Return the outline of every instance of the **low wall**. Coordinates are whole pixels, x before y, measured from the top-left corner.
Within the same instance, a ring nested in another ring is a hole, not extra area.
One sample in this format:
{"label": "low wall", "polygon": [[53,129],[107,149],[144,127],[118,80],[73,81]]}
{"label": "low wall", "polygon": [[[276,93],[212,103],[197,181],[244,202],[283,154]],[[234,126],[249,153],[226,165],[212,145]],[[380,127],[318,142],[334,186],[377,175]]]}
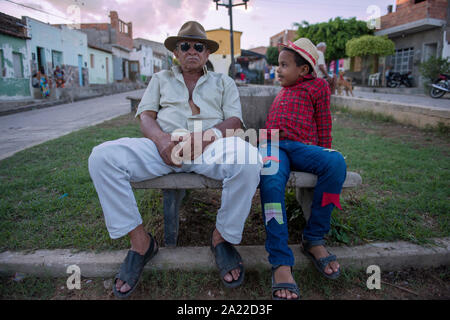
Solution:
{"label": "low wall", "polygon": [[401,103],[391,102],[369,99],[354,98],[341,96],[337,96],[333,95],[331,98],[331,104],[338,107],[346,107],[351,110],[360,111],[367,111],[390,116],[397,121],[397,122],[422,128],[431,127],[436,127],[440,125],[450,126],[450,109],[446,109],[433,107],[429,107],[413,106]]}
{"label": "low wall", "polygon": [[91,85],[84,87],[58,88],[54,88],[54,98],[57,100],[61,100],[73,102],[74,101],[97,97],[106,95],[110,95],[145,88],[145,85],[140,83],[134,82],[121,83],[117,82],[118,83],[104,84],[99,84]]}
{"label": "low wall", "polygon": [[281,87],[256,85],[254,86],[246,86],[238,87],[242,108],[242,112],[244,123],[247,128],[254,128],[257,130],[264,127],[269,109],[276,96],[281,89]]}

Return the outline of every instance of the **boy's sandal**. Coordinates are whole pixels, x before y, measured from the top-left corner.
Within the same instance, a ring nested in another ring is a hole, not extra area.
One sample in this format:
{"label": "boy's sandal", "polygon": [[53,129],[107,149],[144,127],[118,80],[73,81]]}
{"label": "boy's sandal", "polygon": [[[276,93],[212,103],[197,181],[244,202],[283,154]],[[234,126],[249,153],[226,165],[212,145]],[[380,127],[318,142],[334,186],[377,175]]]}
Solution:
{"label": "boy's sandal", "polygon": [[321,245],[323,246],[326,241],[322,240],[312,242],[302,239],[302,252],[311,260],[318,271],[328,279],[337,279],[340,275],[340,268],[335,272],[328,274],[325,271],[326,266],[331,262],[337,260],[336,255],[332,254],[327,250],[329,254],[329,256],[317,259],[316,259],[314,255],[309,251],[312,247]]}
{"label": "boy's sandal", "polygon": [[[244,278],[245,270],[242,263],[242,259],[240,255],[234,246],[228,242],[225,241],[218,244],[214,247],[211,242],[211,250],[215,257],[215,261],[217,266],[219,270],[220,276],[223,283],[227,288],[235,288],[242,284]],[[224,276],[228,273],[237,268],[241,269],[240,270],[240,275],[238,279],[233,281],[229,282],[224,279]]]}
{"label": "boy's sandal", "polygon": [[[129,250],[127,255],[125,259],[120,268],[119,273],[115,277],[113,284],[113,291],[116,297],[122,299],[128,298],[137,286],[139,280],[143,271],[144,267],[149,260],[157,254],[158,250],[158,245],[157,241],[156,241],[149,232],[150,240],[150,244],[149,248],[145,254],[141,255],[135,251]],[[129,285],[131,289],[125,292],[118,291],[116,287],[116,283],[118,278]]]}
{"label": "boy's sandal", "polygon": [[[278,267],[276,268],[272,267],[272,300],[299,300],[300,298],[300,291],[296,283],[275,283],[274,276],[275,271]],[[287,290],[297,295],[297,298],[290,299],[279,297],[275,295],[275,292],[280,290]],[[292,266],[291,268],[291,274],[292,272]]]}

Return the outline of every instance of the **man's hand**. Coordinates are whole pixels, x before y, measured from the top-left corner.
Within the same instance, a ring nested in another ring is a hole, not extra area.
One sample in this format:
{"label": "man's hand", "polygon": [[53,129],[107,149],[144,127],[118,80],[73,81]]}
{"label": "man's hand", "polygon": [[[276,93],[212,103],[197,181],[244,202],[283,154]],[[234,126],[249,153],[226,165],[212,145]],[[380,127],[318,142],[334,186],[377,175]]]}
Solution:
{"label": "man's hand", "polygon": [[209,144],[213,142],[218,138],[215,134],[213,130],[208,129],[208,130],[201,132],[193,132],[183,137],[181,143],[177,145],[175,153],[179,155],[183,160],[193,160],[200,156]]}
{"label": "man's hand", "polygon": [[182,160],[174,151],[177,145],[179,145],[179,141],[183,138],[180,136],[178,141],[173,141],[171,134],[165,134],[160,136],[156,141],[155,139],[155,144],[161,157],[166,164],[171,166],[182,167]]}

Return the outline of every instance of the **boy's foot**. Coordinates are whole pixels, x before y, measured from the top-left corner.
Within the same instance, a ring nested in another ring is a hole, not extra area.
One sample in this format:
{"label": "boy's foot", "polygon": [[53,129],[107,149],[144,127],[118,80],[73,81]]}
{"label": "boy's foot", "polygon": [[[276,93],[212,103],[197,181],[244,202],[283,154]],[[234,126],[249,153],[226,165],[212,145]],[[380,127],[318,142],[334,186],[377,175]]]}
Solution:
{"label": "boy's foot", "polygon": [[[281,283],[289,283],[296,284],[296,283],[291,272],[291,267],[289,266],[279,266],[274,272],[274,281],[276,284]],[[282,290],[275,291],[274,295],[280,298],[289,300],[292,299],[299,299],[298,295],[291,291],[286,289],[280,289]]]}
{"label": "boy's foot", "polygon": [[[315,257],[316,260],[330,256],[330,254],[325,247],[326,246],[320,245],[316,245],[318,246],[313,246],[307,250]],[[338,262],[336,261],[332,261],[328,263],[324,269],[324,272],[329,275],[334,274],[332,273],[338,272],[340,266]]]}

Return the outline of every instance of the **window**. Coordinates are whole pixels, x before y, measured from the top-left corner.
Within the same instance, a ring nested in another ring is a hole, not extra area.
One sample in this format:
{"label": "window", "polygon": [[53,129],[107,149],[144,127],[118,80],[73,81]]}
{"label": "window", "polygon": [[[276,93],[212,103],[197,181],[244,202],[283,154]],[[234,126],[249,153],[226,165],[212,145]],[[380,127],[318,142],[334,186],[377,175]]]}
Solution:
{"label": "window", "polygon": [[388,57],[387,61],[387,65],[391,65],[392,67],[392,71],[402,73],[404,73],[412,71],[413,67],[414,48],[404,48],[406,49],[402,49],[396,50],[395,55],[391,56]]}
{"label": "window", "polygon": [[17,78],[23,78],[23,70],[22,59],[22,55],[21,53],[13,52],[13,61],[14,77]]}
{"label": "window", "polygon": [[62,67],[62,52],[57,51],[53,50],[52,51],[52,68],[55,69],[56,67],[57,66]]}
{"label": "window", "polygon": [[426,1],[427,0],[414,0],[414,4],[415,4]]}
{"label": "window", "polygon": [[94,68],[94,62],[95,58],[94,60],[94,54],[90,54],[90,67],[93,68]]}

